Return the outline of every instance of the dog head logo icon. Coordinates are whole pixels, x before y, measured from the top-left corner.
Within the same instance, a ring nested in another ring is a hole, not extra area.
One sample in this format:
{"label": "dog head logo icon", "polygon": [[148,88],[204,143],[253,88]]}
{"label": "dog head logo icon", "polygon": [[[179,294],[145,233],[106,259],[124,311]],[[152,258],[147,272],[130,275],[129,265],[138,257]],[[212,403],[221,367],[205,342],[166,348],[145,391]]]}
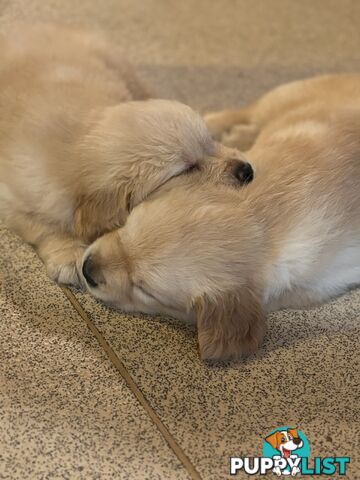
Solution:
{"label": "dog head logo icon", "polygon": [[294,476],[300,473],[300,466],[301,458],[305,457],[309,458],[310,454],[310,446],[308,440],[302,432],[296,428],[286,426],[278,428],[265,437],[263,445],[263,457],[270,457],[274,460],[275,464],[272,472],[279,476],[284,475],[290,475]]}
{"label": "dog head logo icon", "polygon": [[288,428],[288,429],[280,431],[276,431],[264,439],[275,449],[279,451],[284,458],[289,458],[292,453],[296,450],[302,447],[304,442],[300,438],[297,429]]}

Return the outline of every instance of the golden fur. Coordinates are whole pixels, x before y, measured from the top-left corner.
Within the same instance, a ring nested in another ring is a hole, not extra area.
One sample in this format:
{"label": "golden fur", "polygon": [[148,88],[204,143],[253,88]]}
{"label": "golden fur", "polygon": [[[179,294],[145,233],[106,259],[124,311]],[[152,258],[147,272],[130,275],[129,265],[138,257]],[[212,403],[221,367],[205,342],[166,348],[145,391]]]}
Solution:
{"label": "golden fur", "polygon": [[297,82],[277,88],[249,107],[236,111],[215,113],[207,117],[208,126],[219,138],[239,147],[248,143],[251,135],[253,144],[246,154],[257,170],[255,181],[238,191],[208,186],[195,188],[189,176],[187,185],[173,178],[159,195],[155,194],[132,211],[124,227],[97,240],[85,253],[84,260],[91,269],[91,277],[96,285],[87,287],[96,297],[130,311],[158,312],[197,321],[201,357],[207,359],[235,357],[255,350],[261,342],[265,329],[265,316],[268,311],[286,307],[307,307],[339,294],[360,281],[360,75],[340,75],[323,77]]}
{"label": "golden fur", "polygon": [[118,50],[99,35],[90,34],[67,27],[20,25],[0,39],[1,64],[0,69],[0,217],[26,240],[34,245],[45,263],[50,277],[62,283],[78,283],[76,264],[80,261],[85,246],[99,236],[122,225],[130,211],[152,192],[159,189],[171,178],[187,172],[190,168],[202,166],[201,182],[226,184],[233,188],[241,183],[234,173],[234,167],[244,164],[238,151],[216,144],[212,139],[201,117],[189,107],[175,101],[147,100],[148,94]]}

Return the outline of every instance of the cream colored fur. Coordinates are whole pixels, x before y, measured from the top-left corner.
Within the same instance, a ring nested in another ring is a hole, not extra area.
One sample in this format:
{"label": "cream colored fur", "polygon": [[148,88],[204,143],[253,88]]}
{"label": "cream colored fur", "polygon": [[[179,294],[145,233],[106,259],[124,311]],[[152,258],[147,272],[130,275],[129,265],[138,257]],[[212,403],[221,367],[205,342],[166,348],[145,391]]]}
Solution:
{"label": "cream colored fur", "polygon": [[76,264],[80,261],[85,246],[102,234],[122,225],[130,211],[152,192],[158,189],[170,179],[201,163],[203,167],[202,181],[231,185],[239,184],[233,174],[234,165],[241,157],[238,151],[220,146],[213,141],[201,117],[190,108],[178,102],[162,100],[147,100],[148,94],[118,50],[99,35],[90,34],[67,27],[19,25],[0,39],[0,217],[26,240],[34,245],[45,263],[50,277],[62,283],[78,283]]}
{"label": "cream colored fur", "polygon": [[254,182],[237,192],[225,188],[195,187],[190,181],[180,185],[177,179],[171,180],[160,195],[155,195],[134,209],[123,228],[97,240],[85,253],[85,258],[91,260],[93,276],[98,284],[96,288],[87,287],[95,296],[126,310],[139,310],[151,313],[159,312],[197,321],[200,352],[205,359],[234,357],[256,350],[264,336],[266,312],[284,307],[303,308],[322,302],[360,283],[360,75],[342,75],[316,78],[279,87],[246,109],[215,113],[205,117],[214,135],[237,146],[248,145],[251,131],[253,146],[245,153],[257,170]]}

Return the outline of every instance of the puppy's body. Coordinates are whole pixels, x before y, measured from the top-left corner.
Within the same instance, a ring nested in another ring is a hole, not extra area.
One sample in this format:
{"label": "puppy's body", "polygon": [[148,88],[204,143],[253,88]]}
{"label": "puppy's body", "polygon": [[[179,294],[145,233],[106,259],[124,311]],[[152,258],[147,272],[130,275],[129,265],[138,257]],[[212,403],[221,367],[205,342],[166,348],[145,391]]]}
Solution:
{"label": "puppy's body", "polygon": [[240,153],[219,146],[214,143],[202,119],[190,108],[177,102],[158,100],[139,101],[148,95],[130,67],[115,48],[99,36],[68,28],[49,26],[30,27],[21,25],[0,40],[1,63],[0,68],[0,216],[27,241],[35,245],[51,277],[63,283],[77,283],[76,263],[81,256],[84,246],[105,232],[122,225],[132,208],[170,179],[206,160],[207,181],[231,183],[235,180],[233,170]]}
{"label": "puppy's body", "polygon": [[[324,301],[360,283],[360,76],[325,77],[280,87],[249,108],[236,112],[215,114],[207,119],[213,132],[220,124],[237,147],[249,142],[249,131],[253,132],[255,144],[245,153],[257,170],[256,180],[239,192],[176,186],[176,178],[169,183],[167,195],[155,196],[134,210],[123,229],[96,242],[86,254],[92,256],[103,276],[103,282],[90,290],[98,297],[130,309],[165,312],[181,318],[197,318],[200,351],[204,358],[224,358],[255,350],[262,339],[266,312],[285,307],[307,307]],[[193,208],[183,207],[185,197]],[[243,122],[232,127],[235,118]],[[118,269],[108,269],[116,262]],[[121,249],[116,243],[120,237]]]}

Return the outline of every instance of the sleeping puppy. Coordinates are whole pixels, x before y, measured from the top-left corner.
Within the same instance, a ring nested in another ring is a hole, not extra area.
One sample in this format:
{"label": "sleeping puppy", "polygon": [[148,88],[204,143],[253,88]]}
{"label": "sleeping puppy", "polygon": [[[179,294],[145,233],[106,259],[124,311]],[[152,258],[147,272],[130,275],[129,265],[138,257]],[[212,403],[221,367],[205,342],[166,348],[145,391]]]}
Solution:
{"label": "sleeping puppy", "polygon": [[195,187],[189,180],[187,184],[171,179],[160,195],[154,194],[132,211],[124,227],[99,238],[85,252],[82,267],[89,291],[98,298],[127,311],[159,312],[197,322],[200,353],[203,359],[221,359],[239,356],[256,350],[264,336],[266,312],[286,307],[301,308],[323,302],[360,282],[360,75],[317,78],[281,87],[270,93],[251,107],[232,117],[245,123],[232,127],[226,113],[213,116],[210,121],[227,127],[227,135],[238,135],[235,144],[241,145],[243,129],[247,143],[250,127],[256,134],[256,139],[247,156],[257,169],[256,180],[236,192],[222,187]]}
{"label": "sleeping puppy", "polygon": [[113,47],[100,37],[68,28],[50,26],[32,27],[19,26],[17,30],[0,39],[1,62],[0,73],[0,217],[27,241],[35,246],[44,262],[50,277],[59,282],[76,284],[78,280],[76,264],[81,258],[85,246],[102,234],[122,225],[130,211],[151,193],[162,188],[171,178],[188,175],[192,183],[191,171],[201,170],[201,175],[195,181],[206,184],[222,184],[234,189],[251,180],[253,175],[251,167],[237,150],[226,148],[213,141],[201,117],[188,107],[177,102],[162,100],[144,100],[149,96],[130,68]]}

